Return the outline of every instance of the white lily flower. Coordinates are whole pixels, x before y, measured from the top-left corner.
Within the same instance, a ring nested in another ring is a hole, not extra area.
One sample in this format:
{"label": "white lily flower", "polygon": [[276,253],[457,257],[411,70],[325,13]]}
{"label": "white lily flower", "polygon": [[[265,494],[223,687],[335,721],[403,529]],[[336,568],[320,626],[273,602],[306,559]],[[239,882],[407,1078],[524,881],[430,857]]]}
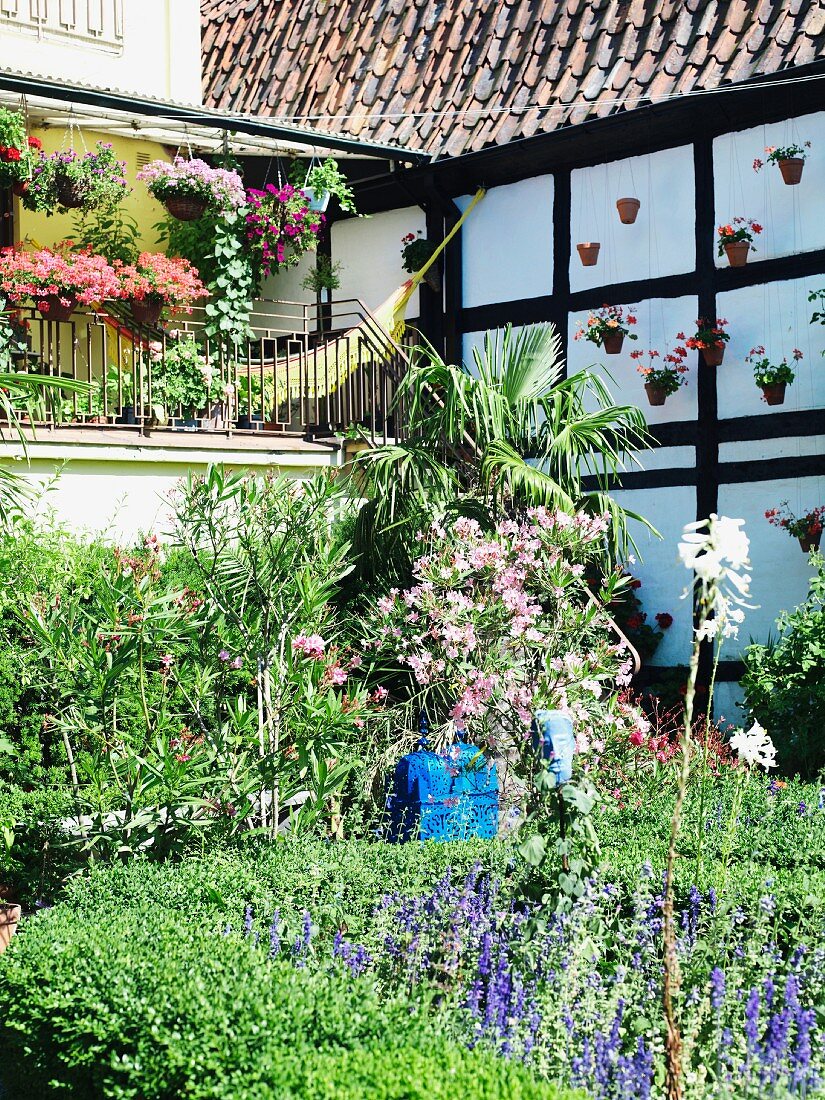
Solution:
{"label": "white lily flower", "polygon": [[[749,573],[740,571],[748,566],[749,539],[744,531],[744,520],[711,514],[708,520],[691,523],[685,526],[679,548],[679,554],[684,565],[696,574],[695,584],[701,588],[701,606],[705,617],[695,632],[699,640],[712,640],[717,637],[735,637],[744,618],[741,606],[751,606],[744,602],[748,596],[751,577]],[[688,588],[682,596],[687,596],[692,589]]]}
{"label": "white lily flower", "polygon": [[730,746],[737,754],[741,762],[749,767],[758,766],[768,770],[776,766],[776,749],[768,733],[758,722],[754,721],[749,731],[738,730],[730,741]]}

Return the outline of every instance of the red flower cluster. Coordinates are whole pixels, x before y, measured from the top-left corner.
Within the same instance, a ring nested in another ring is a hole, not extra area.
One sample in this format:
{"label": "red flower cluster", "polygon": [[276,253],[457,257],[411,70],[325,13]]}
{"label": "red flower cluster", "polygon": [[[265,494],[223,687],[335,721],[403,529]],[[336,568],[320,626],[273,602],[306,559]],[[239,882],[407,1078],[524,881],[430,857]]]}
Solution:
{"label": "red flower cluster", "polygon": [[659,612],[654,616],[661,630],[667,630],[673,624],[673,616],[666,612]]}
{"label": "red flower cluster", "polygon": [[687,338],[684,332],[677,333],[677,339],[684,342],[686,348],[693,350],[700,350],[713,347],[724,348],[725,344],[731,338],[725,330],[729,322],[725,319],[717,318],[714,323],[708,319],[700,318],[696,320],[697,332],[692,336]]}
{"label": "red flower cluster", "polygon": [[13,162],[20,161],[22,156],[21,152],[17,147],[0,145],[0,159],[7,162]]}
{"label": "red flower cluster", "polygon": [[773,525],[785,530],[794,538],[801,538],[812,539],[822,534],[825,524],[825,506],[818,506],[797,517],[791,512],[787,501],[782,501],[779,508],[770,509],[765,512],[765,518]]}

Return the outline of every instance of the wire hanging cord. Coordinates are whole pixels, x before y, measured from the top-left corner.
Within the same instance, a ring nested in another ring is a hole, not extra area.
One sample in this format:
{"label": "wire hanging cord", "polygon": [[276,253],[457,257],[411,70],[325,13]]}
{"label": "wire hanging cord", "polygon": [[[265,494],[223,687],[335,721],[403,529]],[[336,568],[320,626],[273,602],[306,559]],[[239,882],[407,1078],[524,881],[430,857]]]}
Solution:
{"label": "wire hanging cord", "polygon": [[65,150],[67,138],[69,139],[69,152],[75,152],[75,144],[74,133],[76,128],[84,153],[88,153],[88,150],[80,123],[75,121],[76,118],[73,104],[69,109],[67,121],[60,147],[61,152]]}

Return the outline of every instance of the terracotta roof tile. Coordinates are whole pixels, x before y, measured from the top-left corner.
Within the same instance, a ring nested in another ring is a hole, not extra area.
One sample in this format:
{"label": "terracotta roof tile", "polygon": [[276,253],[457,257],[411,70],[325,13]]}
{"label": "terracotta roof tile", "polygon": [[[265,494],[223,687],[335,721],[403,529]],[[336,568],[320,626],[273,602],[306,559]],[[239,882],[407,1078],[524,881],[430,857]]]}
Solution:
{"label": "terracotta roof tile", "polygon": [[636,107],[643,99],[709,89],[825,58],[825,6],[821,0],[245,0],[201,0],[205,104],[230,111],[270,114],[287,121],[382,142],[423,147],[436,154],[456,154]]}

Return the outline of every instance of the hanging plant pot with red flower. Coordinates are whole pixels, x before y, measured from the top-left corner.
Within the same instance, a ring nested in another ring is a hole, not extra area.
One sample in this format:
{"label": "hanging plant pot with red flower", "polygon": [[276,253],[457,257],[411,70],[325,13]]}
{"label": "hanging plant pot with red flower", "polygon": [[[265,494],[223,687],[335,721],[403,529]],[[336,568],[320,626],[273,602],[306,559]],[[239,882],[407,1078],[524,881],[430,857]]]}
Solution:
{"label": "hanging plant pot with red flower", "polygon": [[753,220],[737,216],[730,223],[717,228],[718,242],[718,256],[727,255],[730,267],[740,267],[746,264],[749,252],[753,246],[754,237],[762,233],[763,227]]}
{"label": "hanging plant pot with red flower", "polygon": [[616,199],[616,205],[619,215],[621,224],[634,224],[636,220],[641,204],[637,198],[630,197]]}
{"label": "hanging plant pot with red flower", "polygon": [[787,501],[781,501],[779,508],[770,509],[765,512],[765,516],[771,524],[785,531],[792,537],[798,539],[802,550],[807,554],[813,549],[819,549],[825,520],[825,506],[819,506],[808,511],[797,517],[791,512]]}
{"label": "hanging plant pot with red flower", "polygon": [[603,348],[606,354],[620,354],[625,338],[634,341],[639,337],[629,331],[630,326],[636,326],[637,320],[631,305],[625,314],[625,307],[606,305],[590,313],[586,325],[579,321],[574,336],[575,340],[585,339]]}
{"label": "hanging plant pot with red flower", "polygon": [[15,194],[19,196],[25,193],[32,175],[37,155],[42,148],[42,142],[37,138],[27,136],[25,116],[23,112],[0,107],[0,188],[10,187]]}
{"label": "hanging plant pot with red flower", "polygon": [[583,242],[576,245],[577,250],[581,260],[582,265],[586,267],[595,266],[598,261],[600,246],[600,242]]}
{"label": "hanging plant pot with red flower", "polygon": [[[770,405],[779,405],[784,404],[786,387],[794,382],[795,373],[785,357],[779,365],[774,365],[766,355],[764,346],[760,345],[751,349],[750,353],[744,360],[753,367],[756,385],[763,391],[763,399]],[[792,361],[798,362],[804,357],[800,349],[794,348],[792,354]]]}
{"label": "hanging plant pot with red flower", "polygon": [[[425,238],[419,230],[417,234],[409,233],[402,237],[401,244],[402,267],[406,271],[413,274],[420,271],[438,249],[439,243]],[[440,263],[437,261],[428,268],[423,277],[429,288],[435,293],[440,293],[442,288],[441,272]]]}
{"label": "hanging plant pot with red flower", "polygon": [[[785,185],[796,185],[800,183],[806,158],[812,142],[807,141],[802,144],[794,143],[788,146],[778,147],[771,146],[765,147],[768,163],[772,163],[778,166]],[[761,159],[756,158],[753,163],[754,170],[758,172],[765,164]]]}
{"label": "hanging plant pot with red flower", "polygon": [[697,331],[692,337],[686,337],[684,333],[677,333],[677,339],[683,342],[688,349],[700,351],[705,364],[710,367],[719,367],[723,361],[726,344],[730,339],[730,335],[724,330],[729,322],[725,319],[718,319],[714,322],[708,319],[700,318],[696,322]]}
{"label": "hanging plant pot with red flower", "polygon": [[[646,353],[640,350],[631,352],[631,358],[637,361],[637,369],[644,379],[644,386],[650,406],[663,406],[668,396],[677,392],[682,385],[686,385],[688,381],[684,377],[688,370],[685,361],[688,350],[683,346],[677,346],[662,358],[657,350],[651,349]],[[655,362],[661,358],[663,366],[657,367]],[[642,364],[647,355],[647,365]]]}

